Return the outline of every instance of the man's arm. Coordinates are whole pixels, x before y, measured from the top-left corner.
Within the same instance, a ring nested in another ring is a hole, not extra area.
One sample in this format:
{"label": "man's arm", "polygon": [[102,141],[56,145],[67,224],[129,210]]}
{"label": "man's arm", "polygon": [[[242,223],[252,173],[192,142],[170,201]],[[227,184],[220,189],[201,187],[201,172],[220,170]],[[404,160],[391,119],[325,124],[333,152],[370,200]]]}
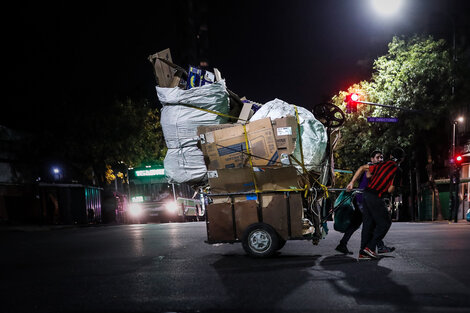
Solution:
{"label": "man's arm", "polygon": [[395,191],[396,187],[400,187],[401,186],[402,174],[401,170],[402,169],[398,168],[391,185],[390,186],[387,191],[391,194]]}
{"label": "man's arm", "polygon": [[347,188],[346,186],[347,191],[351,191],[352,190],[357,179],[365,172],[363,171],[367,171],[368,173],[369,165],[367,164],[360,166],[359,168],[355,173],[352,179],[348,185],[347,184]]}

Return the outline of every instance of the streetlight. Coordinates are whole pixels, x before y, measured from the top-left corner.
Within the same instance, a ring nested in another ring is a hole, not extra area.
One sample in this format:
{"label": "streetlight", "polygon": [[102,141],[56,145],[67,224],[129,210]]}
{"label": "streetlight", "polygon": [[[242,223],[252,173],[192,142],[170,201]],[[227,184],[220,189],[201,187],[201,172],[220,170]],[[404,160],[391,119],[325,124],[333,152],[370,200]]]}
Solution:
{"label": "streetlight", "polygon": [[461,116],[460,116],[455,120],[453,122],[453,131],[452,148],[452,160],[455,156],[455,147],[456,129],[456,125],[460,122],[461,124],[464,120],[465,119]]}
{"label": "streetlight", "polygon": [[372,7],[382,16],[388,17],[392,16],[399,11],[402,5],[403,0],[371,0]]}
{"label": "streetlight", "polygon": [[450,206],[449,204],[450,210],[450,216],[449,220],[452,221],[457,222],[457,212],[459,205],[459,198],[460,170],[460,165],[461,160],[455,160],[455,147],[456,129],[456,125],[460,122],[464,122],[464,117],[460,116],[453,121],[453,127],[452,150],[452,164],[450,176],[450,191],[449,198]]}
{"label": "streetlight", "polygon": [[52,169],[53,175],[55,180],[60,180],[61,178],[61,169],[57,167],[53,167]]}

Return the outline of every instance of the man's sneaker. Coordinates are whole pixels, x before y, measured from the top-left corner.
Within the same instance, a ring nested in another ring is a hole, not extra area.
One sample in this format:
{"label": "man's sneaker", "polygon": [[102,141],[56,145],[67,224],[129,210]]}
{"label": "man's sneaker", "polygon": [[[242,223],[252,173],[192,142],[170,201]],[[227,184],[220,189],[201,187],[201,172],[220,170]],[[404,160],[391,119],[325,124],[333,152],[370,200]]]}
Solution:
{"label": "man's sneaker", "polygon": [[349,251],[346,245],[340,244],[335,248],[335,250],[344,254],[353,254],[353,252]]}
{"label": "man's sneaker", "polygon": [[374,259],[378,259],[379,258],[377,254],[373,251],[367,247],[363,249],[363,252],[368,255],[372,258]]}
{"label": "man's sneaker", "polygon": [[372,260],[372,258],[367,254],[362,251],[359,252],[358,260]]}
{"label": "man's sneaker", "polygon": [[390,247],[385,246],[381,247],[378,247],[377,251],[379,254],[388,253],[395,251],[395,247]]}

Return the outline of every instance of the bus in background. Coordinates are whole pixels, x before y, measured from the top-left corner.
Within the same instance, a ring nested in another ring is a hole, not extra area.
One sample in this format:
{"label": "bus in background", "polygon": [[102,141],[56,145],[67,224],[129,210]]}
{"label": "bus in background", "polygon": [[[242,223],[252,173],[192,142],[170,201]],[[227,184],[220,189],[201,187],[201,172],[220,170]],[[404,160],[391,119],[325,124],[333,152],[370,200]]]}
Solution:
{"label": "bus in background", "polygon": [[166,177],[163,165],[159,164],[157,165],[147,166],[129,169],[129,188],[130,198],[127,220],[131,223],[164,222],[178,222],[203,220],[205,217],[205,203],[199,199],[200,194],[195,194],[192,188],[186,184],[171,184]]}

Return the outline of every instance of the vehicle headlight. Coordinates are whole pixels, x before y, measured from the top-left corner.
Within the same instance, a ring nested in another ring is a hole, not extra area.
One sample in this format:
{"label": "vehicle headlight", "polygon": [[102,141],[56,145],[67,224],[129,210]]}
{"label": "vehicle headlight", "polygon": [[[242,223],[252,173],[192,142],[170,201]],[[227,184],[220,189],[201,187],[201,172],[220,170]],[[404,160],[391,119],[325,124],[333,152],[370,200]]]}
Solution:
{"label": "vehicle headlight", "polygon": [[143,212],[143,210],[142,205],[141,205],[137,203],[132,203],[131,205],[130,203],[129,210],[130,214],[134,217],[136,217],[140,216]]}
{"label": "vehicle headlight", "polygon": [[165,207],[167,211],[172,212],[170,213],[174,213],[176,212],[178,207],[177,208],[177,203],[173,201],[171,202],[166,203]]}

